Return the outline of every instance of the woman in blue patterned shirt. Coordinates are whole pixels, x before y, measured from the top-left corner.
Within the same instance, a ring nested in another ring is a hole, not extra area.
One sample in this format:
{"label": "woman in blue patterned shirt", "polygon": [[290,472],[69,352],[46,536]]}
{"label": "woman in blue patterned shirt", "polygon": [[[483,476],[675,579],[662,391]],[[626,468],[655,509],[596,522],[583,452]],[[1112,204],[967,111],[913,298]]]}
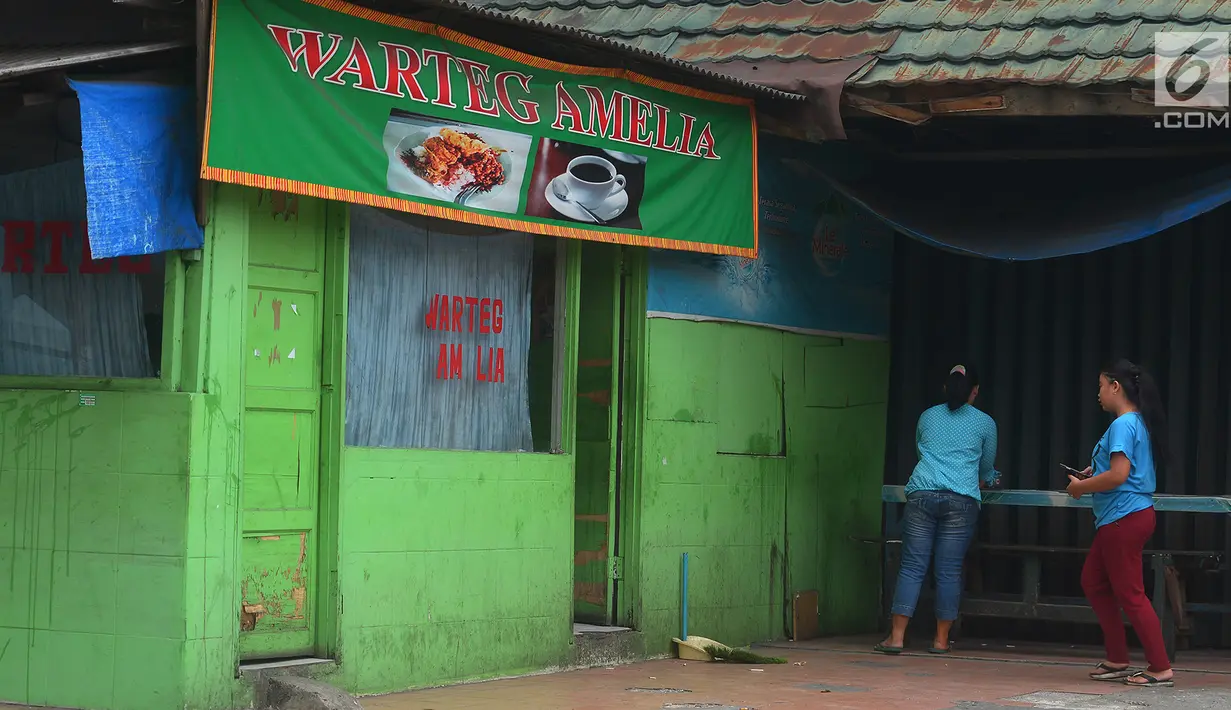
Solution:
{"label": "woman in blue patterned shirt", "polygon": [[979,379],[973,369],[959,364],[950,370],[945,387],[946,403],[928,409],[919,418],[916,439],[919,460],[906,486],[907,501],[903,518],[901,563],[892,608],[892,628],[890,636],[874,649],[886,654],[901,654],[907,627],[914,611],[931,559],[935,559],[937,629],[930,652],[948,654],[950,629],[959,612],[963,559],[976,530],[982,485],[994,485],[999,475],[994,468],[997,446],[997,426],[990,416],[972,406],[979,393]]}

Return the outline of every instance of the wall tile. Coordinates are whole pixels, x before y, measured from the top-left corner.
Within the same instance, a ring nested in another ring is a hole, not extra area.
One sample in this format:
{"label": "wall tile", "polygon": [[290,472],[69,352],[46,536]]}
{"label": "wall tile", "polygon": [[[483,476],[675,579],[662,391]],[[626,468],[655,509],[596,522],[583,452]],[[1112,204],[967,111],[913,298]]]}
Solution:
{"label": "wall tile", "polygon": [[718,451],[740,454],[780,455],[784,453],[782,436],[783,414],[783,332],[747,326],[725,325],[718,330],[719,368],[717,373],[719,409]]}
{"label": "wall tile", "polygon": [[0,628],[6,627],[14,629],[29,628],[32,622],[33,582],[35,552],[26,549],[0,548]]}
{"label": "wall tile", "polygon": [[59,444],[65,432],[64,420],[71,416],[70,407],[77,408],[77,396],[66,393],[41,391],[16,391],[0,392],[0,430],[5,433],[5,446],[0,449],[0,471],[50,471],[56,469],[61,450]]}
{"label": "wall tile", "polygon": [[346,581],[343,590],[346,600],[347,626],[408,626],[427,623],[426,587],[428,574],[423,553],[392,553],[358,553],[346,556],[341,563],[341,578]]}
{"label": "wall tile", "polygon": [[422,525],[425,538],[434,534],[422,515],[430,515],[431,505],[425,494],[426,483],[398,479],[365,477],[353,479],[344,484],[343,531],[344,543],[348,552],[404,552],[412,547],[412,525]]}
{"label": "wall tile", "polygon": [[74,707],[107,708],[114,707],[114,673],[116,665],[116,637],[109,634],[88,634],[41,630],[33,632],[33,641],[30,651],[29,703],[57,707]]}
{"label": "wall tile", "polygon": [[57,537],[57,548],[79,552],[118,553],[120,521],[120,475],[104,472],[82,467],[61,476],[55,517],[62,522],[65,531]]}
{"label": "wall tile", "polygon": [[28,702],[28,678],[32,633],[29,629],[7,628],[0,626],[0,648],[4,648],[4,653],[0,655],[0,703],[24,704]]}
{"label": "wall tile", "polygon": [[122,554],[181,556],[186,555],[188,501],[187,496],[188,477],[184,476],[133,474],[122,474],[120,485],[120,519],[119,550]]}
{"label": "wall tile", "polygon": [[[344,669],[348,676],[348,682],[352,688],[361,688],[370,693],[388,692],[405,688],[411,675],[410,668],[415,668],[421,659],[432,659],[434,654],[447,649],[427,647],[421,642],[424,626],[383,626],[356,628],[349,632],[344,647]],[[440,656],[435,656],[432,666],[440,663]],[[415,676],[422,675],[416,671]]]}
{"label": "wall tile", "polygon": [[205,559],[205,584],[204,614],[206,639],[225,638],[238,632],[238,624],[235,610],[238,602],[235,598],[235,586],[236,573],[229,558],[219,558],[211,557]]}
{"label": "wall tile", "polygon": [[203,553],[205,557],[216,558],[226,557],[238,538],[238,483],[229,477],[209,477],[206,484],[207,491],[206,502],[204,544]]}
{"label": "wall tile", "polygon": [[120,636],[116,640],[116,662],[114,688],[114,707],[125,710],[164,710],[182,705],[183,691],[183,641]]}
{"label": "wall tile", "polygon": [[[23,679],[18,700],[58,706],[121,709],[154,707],[153,701],[115,697],[115,668],[125,662],[138,669],[165,654],[116,643],[117,635],[149,634],[182,638],[184,630],[186,491],[179,477],[164,474],[185,472],[181,447],[189,426],[186,394],[98,392],[95,407],[80,407],[77,394],[27,391],[0,392],[0,434],[6,442],[18,435],[23,444],[0,452],[0,498],[16,504],[0,507],[0,565],[13,579],[0,586],[0,634],[25,639],[0,655],[0,689],[8,690],[7,672],[29,678],[29,694]],[[175,691],[160,700],[162,708],[183,706]],[[180,662],[173,640],[165,657]],[[122,553],[149,552],[158,557],[135,557]]]}
{"label": "wall tile", "polygon": [[232,597],[235,575],[228,560],[213,558],[191,558],[186,561],[186,579],[185,598],[186,619],[185,636],[189,639],[213,639],[222,638],[235,629],[238,623],[235,611],[237,602]]}
{"label": "wall tile", "polygon": [[206,553],[206,543],[208,532],[207,518],[208,504],[208,485],[211,480],[216,480],[206,477],[190,476],[186,482],[187,490],[187,500],[185,544],[185,554],[191,557],[204,557]]}
{"label": "wall tile", "polygon": [[354,691],[374,692],[510,672],[520,667],[523,650],[510,647],[508,639],[522,638],[539,626],[527,620],[547,613],[567,632],[553,639],[551,648],[534,652],[562,660],[569,648],[572,584],[572,457],[558,456],[349,449],[344,454],[341,585],[346,600],[342,623],[345,683]]}
{"label": "wall tile", "polygon": [[697,329],[695,323],[657,318],[649,320],[647,327],[650,362],[656,365],[647,368],[647,418],[654,420],[713,422],[718,420],[719,389],[723,384],[717,380],[719,353],[717,341],[697,336],[707,331]]}
{"label": "wall tile", "polygon": [[55,551],[50,554],[51,564],[49,577],[39,577],[36,583],[37,594],[36,604],[47,599],[47,628],[56,631],[110,634],[116,631],[117,559],[112,555]]}
{"label": "wall tile", "polygon": [[190,401],[188,397],[174,394],[125,393],[126,403],[121,441],[122,471],[129,474],[157,474],[179,476],[187,476],[191,420],[189,414]]}
{"label": "wall tile", "polygon": [[206,618],[207,614],[206,589],[206,561],[204,557],[188,558],[185,562],[185,584],[183,601],[185,609],[185,640],[198,640],[206,637]]}
{"label": "wall tile", "polygon": [[65,410],[69,415],[60,429],[65,446],[60,453],[58,468],[67,471],[89,470],[101,473],[119,474],[122,468],[122,434],[125,423],[126,395],[118,392],[95,392],[95,406],[79,406],[79,396],[68,395],[64,401]]}
{"label": "wall tile", "polygon": [[240,692],[251,694],[251,688],[234,679],[237,666],[237,647],[235,641],[221,639],[188,640],[184,643],[183,666],[184,692],[190,707],[226,708],[251,706],[251,700],[245,701]]}
{"label": "wall tile", "polygon": [[185,559],[176,557],[138,556],[123,556],[118,558],[116,614],[116,630],[119,634],[164,639],[183,639],[185,635]]}
{"label": "wall tile", "polygon": [[[24,538],[30,534],[26,527],[25,518],[29,515],[24,506],[0,506],[0,545],[8,547],[25,547],[29,545]],[[31,474],[24,469],[6,468],[0,465],[0,501],[15,501],[22,500]],[[8,452],[0,447],[0,463],[5,459]]]}

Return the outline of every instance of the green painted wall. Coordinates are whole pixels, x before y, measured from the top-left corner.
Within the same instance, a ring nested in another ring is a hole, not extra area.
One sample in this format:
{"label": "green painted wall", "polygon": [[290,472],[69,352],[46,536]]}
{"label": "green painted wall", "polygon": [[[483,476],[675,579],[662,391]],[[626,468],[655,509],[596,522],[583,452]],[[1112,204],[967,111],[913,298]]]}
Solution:
{"label": "green painted wall", "polygon": [[81,406],[76,392],[0,391],[0,523],[0,701],[123,710],[161,710],[181,706],[185,641],[188,635],[185,576],[192,568],[187,558],[190,506],[198,502],[189,481],[191,395],[182,394],[100,391],[94,406]]}
{"label": "green painted wall", "polygon": [[12,504],[0,506],[0,568],[8,579],[0,593],[0,700],[108,710],[227,710],[250,705],[251,690],[237,680],[236,555],[239,490],[239,395],[242,294],[249,220],[242,190],[226,188],[214,203],[202,259],[185,265],[182,285],[168,289],[182,332],[167,339],[178,344],[175,381],[185,393],[158,392],[150,381],[82,381],[82,389],[97,396],[95,406],[80,406],[78,391],[28,389],[0,391],[0,499]]}
{"label": "green painted wall", "polygon": [[566,664],[571,637],[573,457],[564,455],[347,448],[344,455],[341,494],[341,683],[352,692],[373,693],[538,670]]}
{"label": "green painted wall", "polygon": [[[0,501],[0,554],[0,645],[0,701],[115,710],[229,710],[251,705],[252,688],[236,675],[239,651],[239,519],[242,473],[245,294],[249,244],[267,230],[312,210],[295,198],[256,200],[252,191],[222,186],[215,191],[202,259],[187,264],[182,284],[181,386],[187,393],[158,392],[151,383],[95,382],[96,406],[79,406],[77,392],[30,390],[0,391]],[[339,550],[323,575],[320,644],[343,660],[332,680],[354,691],[367,693],[538,670],[567,664],[572,636],[574,455],[342,449],[336,397],[330,399],[326,441],[339,447],[322,460],[340,462],[322,484],[322,530],[336,527]],[[562,331],[562,439],[570,449],[575,433],[577,310],[580,272],[579,249],[567,247],[563,297],[569,325]],[[331,288],[344,294],[345,209],[330,209],[326,225],[331,241]],[[339,306],[325,350],[342,353],[345,311]],[[345,392],[339,357],[327,373],[336,393]],[[341,591],[334,610],[327,591],[335,579]],[[537,369],[536,378],[550,380],[550,370]]]}
{"label": "green painted wall", "polygon": [[641,460],[639,550],[640,603],[634,614],[652,652],[667,653],[680,625],[680,557],[690,552],[690,632],[736,645],[788,635],[788,594],[812,588],[821,592],[820,622],[823,633],[872,631],[876,624],[879,577],[876,549],[848,541],[848,535],[879,534],[888,368],[888,344],[811,337],[737,324],[649,319],[647,325],[644,443]]}
{"label": "green painted wall", "polygon": [[[441,451],[343,447],[338,492],[339,590],[339,669],[328,679],[355,693],[368,694],[543,670],[568,664],[572,640],[574,454]],[[532,353],[532,420],[543,448],[550,444],[551,416],[541,404],[551,388],[550,345],[560,353],[560,439],[570,451],[576,436],[577,352],[580,248],[563,240],[556,256],[562,263],[563,324]]]}
{"label": "green painted wall", "polygon": [[[371,693],[535,670],[566,664],[571,642],[573,455],[343,448],[339,417],[323,440],[337,449],[337,480],[322,482],[322,536],[335,526],[337,540],[336,571],[323,577],[322,586],[336,581],[340,593],[334,610],[323,591],[319,627],[323,651],[336,653],[342,664],[324,677],[356,693]],[[193,510],[193,520],[214,531],[204,545],[189,550],[205,567],[204,577],[189,576],[189,640],[185,657],[185,702],[189,708],[207,710],[242,707],[251,702],[251,687],[234,677],[238,653],[238,528],[243,430],[236,424],[242,410],[244,297],[250,240],[260,239],[267,221],[297,220],[311,211],[306,198],[254,201],[252,191],[224,187],[218,189],[199,275],[189,274],[188,284],[201,283],[201,301],[209,303],[209,318],[198,324],[202,387],[201,424],[194,433],[202,446],[192,465],[212,495],[208,506]],[[336,412],[344,392],[345,306],[338,303],[325,348],[340,355],[326,365],[332,388],[326,408]],[[337,292],[345,294],[346,209],[331,209],[324,228],[339,246],[328,257],[327,275]],[[561,250],[567,262],[564,302],[568,313],[576,314],[579,267],[575,248]],[[566,363],[576,358],[576,327],[570,325],[562,335]],[[564,401],[563,441],[573,441],[573,405]],[[575,367],[567,367],[562,377],[565,397],[575,397]],[[550,433],[549,421],[537,429]],[[532,374],[542,380],[542,366]]]}
{"label": "green painted wall", "polygon": [[[14,389],[0,393],[0,501],[0,575],[0,700],[113,710],[227,710],[251,704],[251,688],[238,679],[238,532],[242,474],[243,334],[248,246],[270,220],[298,219],[302,209],[293,199],[257,204],[245,189],[218,188],[202,259],[184,267],[180,393],[116,390],[124,384],[98,383],[96,406],[80,407],[77,392]],[[692,552],[692,631],[732,643],[783,636],[788,591],[820,589],[822,630],[839,633],[873,628],[879,579],[873,549],[848,543],[846,535],[878,532],[887,346],[796,336],[760,327],[629,318],[633,362],[644,366],[631,374],[633,420],[625,433],[636,455],[624,480],[627,558],[621,617],[645,632],[651,651],[666,653],[679,624],[679,553]],[[320,644],[343,661],[330,678],[353,692],[369,693],[541,670],[568,663],[576,583],[590,581],[575,563],[575,552],[591,551],[574,517],[602,514],[611,409],[595,397],[611,379],[601,353],[612,346],[600,325],[611,322],[616,302],[601,259],[589,267],[583,318],[580,247],[568,246],[565,286],[562,440],[573,455],[342,448],[337,401],[327,403],[337,480],[322,483],[322,530],[337,527],[337,602],[322,592]],[[344,210],[330,209],[330,244],[345,245]],[[337,393],[346,391],[339,358],[328,375]],[[345,311],[340,305],[328,332],[344,333]],[[330,287],[344,294],[346,281],[333,273]],[[345,268],[336,250],[330,267]],[[325,346],[344,351],[336,337]]]}
{"label": "green painted wall", "polygon": [[835,341],[784,334],[784,358],[787,386],[788,460],[787,514],[789,591],[814,590],[819,592],[819,629],[822,634],[871,633],[877,631],[881,582],[880,553],[876,546],[850,541],[850,536],[879,537],[883,515],[882,494],[889,377],[889,344],[885,342]]}
{"label": "green painted wall", "polygon": [[202,261],[188,265],[188,304],[203,303],[205,310],[186,319],[186,341],[197,345],[184,353],[195,361],[185,371],[197,373],[190,381],[203,392],[195,410],[190,483],[202,496],[190,505],[188,552],[190,565],[186,586],[188,605],[188,637],[184,657],[184,694],[181,706],[194,710],[229,710],[250,705],[251,689],[236,677],[239,649],[238,609],[240,605],[238,552],[241,485],[243,349],[248,240],[251,232],[261,229],[262,220],[285,219],[268,208],[260,212],[249,208],[255,191],[220,185],[214,192]]}

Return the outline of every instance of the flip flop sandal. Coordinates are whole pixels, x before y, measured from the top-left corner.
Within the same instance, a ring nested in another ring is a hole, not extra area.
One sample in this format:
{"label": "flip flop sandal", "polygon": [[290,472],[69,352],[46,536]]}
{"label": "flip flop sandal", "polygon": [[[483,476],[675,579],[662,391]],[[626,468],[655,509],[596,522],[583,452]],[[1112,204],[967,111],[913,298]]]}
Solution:
{"label": "flip flop sandal", "polygon": [[888,646],[883,643],[878,643],[873,648],[873,650],[887,655],[899,655],[903,652],[903,647],[894,647]]}
{"label": "flip flop sandal", "polygon": [[950,653],[950,648],[945,648],[929,647],[928,652],[932,654],[939,655],[944,655]]}
{"label": "flip flop sandal", "polygon": [[1135,671],[1132,671],[1127,668],[1119,669],[1115,669],[1102,662],[1100,662],[1094,671],[1090,673],[1089,677],[1093,680],[1098,681],[1121,681],[1133,675]]}
{"label": "flip flop sandal", "polygon": [[[1174,683],[1173,679],[1161,680],[1150,675],[1142,671],[1139,671],[1125,678],[1122,682],[1126,685],[1133,687],[1173,687]],[[1145,680],[1145,682],[1131,682],[1129,678],[1140,678]]]}

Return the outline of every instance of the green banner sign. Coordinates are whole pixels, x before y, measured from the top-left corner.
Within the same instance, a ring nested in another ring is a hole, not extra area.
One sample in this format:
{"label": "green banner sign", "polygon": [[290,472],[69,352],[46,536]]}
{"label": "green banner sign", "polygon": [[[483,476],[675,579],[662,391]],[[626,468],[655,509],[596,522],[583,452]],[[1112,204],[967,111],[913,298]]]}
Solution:
{"label": "green banner sign", "polygon": [[756,256],[756,113],[750,100],[714,94],[619,70],[567,65],[523,54],[440,27],[332,0],[216,0],[209,95],[202,178],[349,202],[539,234],[721,254]]}

